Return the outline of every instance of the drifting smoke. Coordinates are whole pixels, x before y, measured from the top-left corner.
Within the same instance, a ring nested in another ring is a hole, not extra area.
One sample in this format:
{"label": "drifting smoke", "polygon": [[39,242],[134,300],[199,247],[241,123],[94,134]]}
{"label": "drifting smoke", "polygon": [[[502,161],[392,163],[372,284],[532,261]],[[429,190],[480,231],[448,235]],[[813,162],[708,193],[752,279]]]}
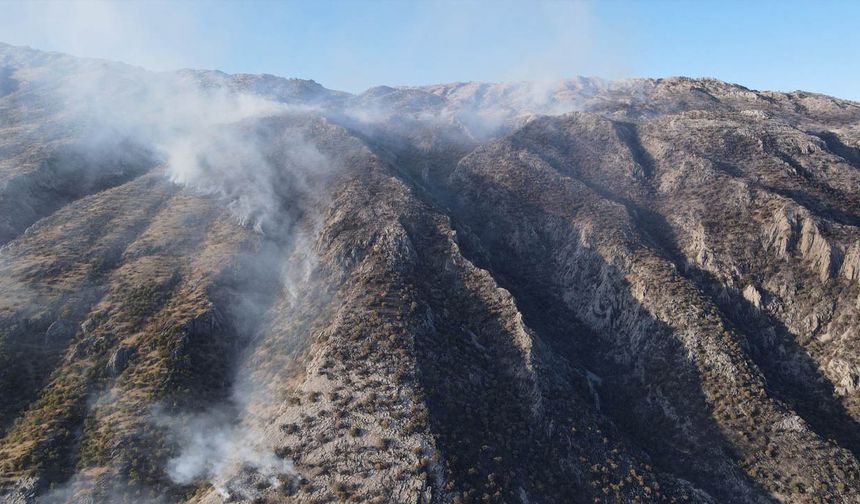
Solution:
{"label": "drifting smoke", "polygon": [[250,225],[259,232],[279,226],[286,210],[296,206],[296,201],[318,198],[321,183],[331,171],[333,163],[302,136],[298,129],[285,124],[283,119],[272,119],[267,121],[241,121],[237,123],[193,130],[188,134],[176,137],[164,143],[162,148],[166,155],[171,180],[201,193],[214,196],[225,202],[232,215],[243,225]]}
{"label": "drifting smoke", "polygon": [[[118,139],[130,139],[151,149],[164,164],[171,180],[201,193],[221,198],[240,223],[253,226],[261,232],[265,222],[277,213],[281,204],[274,185],[292,173],[292,182],[301,185],[318,170],[327,168],[326,160],[296,132],[287,132],[277,139],[276,125],[270,125],[273,131],[267,131],[256,122],[263,118],[301,114],[308,111],[308,107],[290,106],[254,95],[216,86],[204,86],[205,77],[193,72],[184,73],[154,74],[139,69],[99,62],[91,62],[67,76],[59,90],[68,113],[76,124],[85,125],[84,136],[94,149],[101,149]],[[302,191],[306,187],[289,188]]]}
{"label": "drifting smoke", "polygon": [[229,477],[243,470],[251,470],[275,486],[279,484],[277,477],[291,474],[294,470],[290,461],[276,457],[258,428],[252,428],[245,424],[234,424],[236,413],[225,409],[214,409],[203,414],[172,416],[156,411],[154,417],[157,425],[168,428],[183,450],[178,456],[168,461],[167,473],[175,483],[186,485],[202,478],[209,480],[215,487],[226,491]]}
{"label": "drifting smoke", "polygon": [[[297,284],[307,278],[316,262],[313,244],[318,209],[326,198],[325,185],[337,171],[338,162],[324,152],[306,135],[309,128],[324,122],[311,106],[289,105],[233,89],[229,85],[213,84],[204,73],[192,72],[156,74],[129,66],[90,60],[60,64],[61,72],[41,75],[34,70],[32,86],[38,86],[54,100],[50,105],[63,111],[61,121],[56,126],[56,138],[73,133],[77,150],[99,156],[131,144],[151,153],[170,181],[198,194],[219,200],[238,224],[254,229],[260,236],[260,246],[241,275],[247,277],[226,308],[231,325],[250,354],[265,310],[267,293],[254,282],[259,278],[275,284],[288,303],[298,297]],[[265,429],[248,413],[248,404],[265,400],[262,387],[251,379],[246,356],[240,352],[235,357],[232,395],[221,405],[196,414],[154,409],[151,420],[173,443],[178,451],[163,469],[178,486],[208,481],[225,497],[239,489],[263,485],[278,487],[282,478],[292,473],[291,461],[277,457],[264,436]],[[45,497],[45,503],[74,502],[76,491],[94,482],[80,473]],[[113,400],[109,391],[90,403],[90,409],[100,408]],[[129,488],[110,481],[109,491],[124,496]],[[252,484],[236,480],[236,474],[260,480]]]}
{"label": "drifting smoke", "polygon": [[[98,502],[119,503],[129,502],[130,496],[134,496],[132,501],[136,504],[168,504],[167,500],[162,496],[149,492],[149,495],[143,495],[139,488],[134,488],[120,478],[113,477],[109,479],[101,478],[98,482],[95,476],[78,473],[73,475],[69,480],[60,485],[54,486],[35,501],[41,504],[64,504],[84,502],[93,502],[93,497],[82,497],[90,489],[98,487]],[[117,399],[111,389],[89,394],[86,404],[88,414],[92,414],[99,408],[109,407]],[[33,491],[37,484],[37,479],[33,478],[24,483],[33,485]],[[27,494],[33,492],[28,489],[21,493]]]}
{"label": "drifting smoke", "polygon": [[[307,137],[309,129],[331,127],[328,121],[352,127],[367,135],[416,135],[430,127],[483,142],[526,114],[575,110],[584,94],[568,88],[578,83],[490,85],[466,84],[448,93],[442,89],[378,89],[363,95],[309,105],[289,104],[240,91],[228,77],[201,72],[153,73],[124,65],[89,60],[69,62],[57,55],[60,60],[50,64],[63,70],[36,83],[57,99],[64,116],[57,129],[72,128],[83,149],[101,153],[132,143],[153,154],[171,182],[221,202],[236,222],[258,232],[262,244],[243,274],[250,285],[229,299],[229,318],[248,353],[236,355],[231,397],[222,404],[202,412],[186,413],[157,408],[152,412],[152,423],[163,430],[178,449],[164,469],[173,482],[182,486],[208,480],[225,499],[261,484],[276,487],[293,472],[291,461],[277,457],[267,439],[266,429],[252,413],[253,405],[269,402],[264,384],[254,382],[252,351],[268,311],[267,295],[254,282],[276,277],[277,289],[288,306],[300,297],[299,286],[305,285],[317,261],[314,246],[320,208],[325,208],[327,183],[338,171],[341,161],[314,138]],[[73,489],[89,481],[77,474],[68,485],[53,492],[50,503],[72,500]],[[108,395],[93,404],[97,408],[112,398]],[[336,144],[340,151],[349,150],[341,138]],[[118,483],[115,492],[126,492]]]}
{"label": "drifting smoke", "polygon": [[353,97],[337,109],[325,111],[334,119],[371,137],[386,137],[413,134],[418,144],[425,138],[420,133],[430,130],[447,132],[452,140],[459,141],[467,139],[479,143],[490,141],[522,125],[524,121],[537,115],[556,115],[588,109],[590,99],[614,84],[599,79],[577,78],[499,83],[470,82],[428,86],[395,88],[382,86]]}
{"label": "drifting smoke", "polygon": [[[99,498],[99,502],[116,503],[134,502],[134,504],[170,504],[162,497],[153,495],[143,496],[139,491],[132,488],[124,482],[112,480],[99,482],[99,485],[102,489]],[[77,474],[64,484],[54,488],[38,498],[37,503],[42,504],[64,504],[85,502],[92,501],[80,498],[80,490],[94,485],[94,479]]]}

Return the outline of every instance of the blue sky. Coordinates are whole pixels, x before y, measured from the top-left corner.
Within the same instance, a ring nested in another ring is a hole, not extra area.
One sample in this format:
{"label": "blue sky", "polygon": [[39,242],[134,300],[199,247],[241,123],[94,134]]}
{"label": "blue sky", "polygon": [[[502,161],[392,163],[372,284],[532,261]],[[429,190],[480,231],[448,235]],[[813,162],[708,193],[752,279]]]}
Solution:
{"label": "blue sky", "polygon": [[759,89],[786,90],[804,89],[860,100],[860,1],[685,1],[633,0],[518,2],[506,1],[414,1],[358,0],[290,2],[260,1],[166,2],[0,1],[0,42],[123,61],[154,69],[215,68],[229,72],[265,73],[314,79],[328,87],[356,92],[378,84],[401,85],[473,80],[541,79],[581,75],[611,78],[681,75],[714,77]]}

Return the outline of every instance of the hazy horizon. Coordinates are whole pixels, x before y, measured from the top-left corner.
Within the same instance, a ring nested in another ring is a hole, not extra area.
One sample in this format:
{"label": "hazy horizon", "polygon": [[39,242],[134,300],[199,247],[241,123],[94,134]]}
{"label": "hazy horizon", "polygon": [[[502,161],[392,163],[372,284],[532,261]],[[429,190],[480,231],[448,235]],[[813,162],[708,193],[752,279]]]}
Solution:
{"label": "hazy horizon", "polygon": [[860,6],[847,2],[763,2],[750,5],[742,2],[618,2],[564,1],[535,3],[470,1],[454,2],[325,1],[312,4],[297,2],[52,2],[0,1],[5,14],[0,21],[0,41],[18,46],[122,62],[152,70],[188,68],[311,79],[328,88],[356,93],[380,85],[405,86],[474,81],[490,82],[557,79],[584,76],[612,80],[628,78],[709,77],[761,90],[784,91],[804,90],[860,101],[858,66],[847,64],[860,47],[860,35],[852,28],[860,17]]}

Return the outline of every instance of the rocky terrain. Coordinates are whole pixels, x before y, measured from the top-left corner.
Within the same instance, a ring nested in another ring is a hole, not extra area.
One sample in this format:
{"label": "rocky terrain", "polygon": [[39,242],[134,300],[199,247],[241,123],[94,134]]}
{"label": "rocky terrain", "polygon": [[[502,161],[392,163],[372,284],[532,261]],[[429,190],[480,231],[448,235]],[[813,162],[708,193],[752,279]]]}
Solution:
{"label": "rocky terrain", "polygon": [[582,78],[550,83],[461,83],[415,87],[377,87],[357,95],[327,89],[312,81],[205,71],[159,72],[0,44],[0,501],[10,503],[400,502],[405,503],[729,502],[860,503],[860,104],[811,93],[768,93],[709,79],[670,78],[615,81]]}

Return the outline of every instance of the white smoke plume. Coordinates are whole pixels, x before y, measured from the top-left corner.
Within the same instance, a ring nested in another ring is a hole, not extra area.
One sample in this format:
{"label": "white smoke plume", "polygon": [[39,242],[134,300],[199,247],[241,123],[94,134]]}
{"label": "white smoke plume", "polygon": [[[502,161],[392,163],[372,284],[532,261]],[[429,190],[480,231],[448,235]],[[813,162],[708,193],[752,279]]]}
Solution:
{"label": "white smoke plume", "polygon": [[[557,97],[561,88],[528,85],[485,86],[476,102],[467,86],[460,95],[443,96],[441,89],[382,89],[367,96],[344,98],[349,103],[329,106],[288,104],[237,89],[230,77],[203,72],[154,73],[126,65],[53,56],[52,67],[61,68],[56,74],[40,73],[37,68],[24,73],[56,99],[63,113],[61,125],[74,129],[78,138],[92,150],[114,149],[128,139],[148,149],[160,161],[169,180],[190,190],[219,200],[239,224],[250,227],[264,237],[268,247],[261,252],[260,262],[280,279],[280,291],[289,302],[300,295],[296,286],[309,276],[315,262],[313,230],[296,228],[297,221],[314,223],[316,210],[324,206],[326,182],[338,171],[338,162],[304,135],[308,125],[324,116],[371,133],[376,127],[398,129],[463,127],[477,139],[484,140],[523,112],[538,113],[578,106],[575,98]],[[249,380],[247,355],[237,355],[233,395],[223,404],[195,414],[155,409],[151,421],[166,432],[177,448],[176,456],[169,460],[164,470],[175,484],[184,485],[208,481],[226,497],[248,486],[236,476],[252,474],[273,488],[281,484],[279,478],[292,474],[290,461],[277,456],[248,406],[265,401],[263,387]],[[254,291],[236,300],[232,315],[237,329],[253,346],[255,323],[265,312]]]}
{"label": "white smoke plume", "polygon": [[67,77],[60,91],[68,113],[75,123],[87,125],[86,139],[97,149],[116,138],[129,138],[150,148],[164,162],[168,175],[172,181],[200,192],[222,198],[240,223],[253,225],[260,232],[264,220],[277,210],[273,185],[281,170],[295,171],[325,167],[322,159],[303,159],[313,155],[313,149],[297,136],[279,139],[288,157],[279,159],[267,158],[265,150],[272,147],[261,145],[260,131],[254,129],[253,121],[261,118],[299,112],[297,108],[250,94],[215,87],[205,88],[195,74],[155,74],[121,65],[108,65],[93,62]]}
{"label": "white smoke plume", "polygon": [[[296,221],[315,223],[314,213],[325,198],[324,184],[337,170],[338,163],[323,152],[305,132],[309,124],[315,124],[314,107],[286,104],[214,83],[202,72],[154,73],[120,64],[52,56],[61,70],[51,73],[34,68],[23,72],[61,114],[57,129],[74,135],[81,148],[94,152],[115,149],[128,139],[155,155],[169,181],[196,193],[219,200],[238,224],[254,229],[266,243],[258,262],[272,269],[267,275],[280,278],[280,289],[287,300],[299,296],[295,284],[308,277],[315,260],[312,229],[295,227]],[[257,385],[237,376],[247,374],[243,355],[236,355],[236,388],[226,403],[195,414],[155,409],[150,420],[172,440],[178,452],[163,469],[177,486],[208,482],[225,495],[240,491],[243,483],[235,479],[237,474],[250,474],[272,488],[293,471],[290,461],[277,456],[246,409],[249,401],[261,399]],[[238,295],[231,314],[242,339],[253,344],[255,320],[264,310],[254,291]],[[45,497],[45,503],[73,502],[76,490],[92,482],[80,473]],[[88,405],[94,410],[113,400],[110,390]],[[119,482],[113,492],[125,493]]]}
{"label": "white smoke plume", "polygon": [[159,426],[168,428],[182,449],[179,455],[169,460],[167,466],[168,475],[176,484],[185,485],[201,479],[209,480],[217,488],[227,491],[228,481],[232,476],[244,470],[251,470],[268,481],[273,487],[280,484],[276,478],[292,474],[293,467],[290,461],[276,456],[268,445],[259,428],[253,428],[245,424],[235,424],[233,412],[217,408],[201,414],[170,416],[156,410],[154,420]]}

